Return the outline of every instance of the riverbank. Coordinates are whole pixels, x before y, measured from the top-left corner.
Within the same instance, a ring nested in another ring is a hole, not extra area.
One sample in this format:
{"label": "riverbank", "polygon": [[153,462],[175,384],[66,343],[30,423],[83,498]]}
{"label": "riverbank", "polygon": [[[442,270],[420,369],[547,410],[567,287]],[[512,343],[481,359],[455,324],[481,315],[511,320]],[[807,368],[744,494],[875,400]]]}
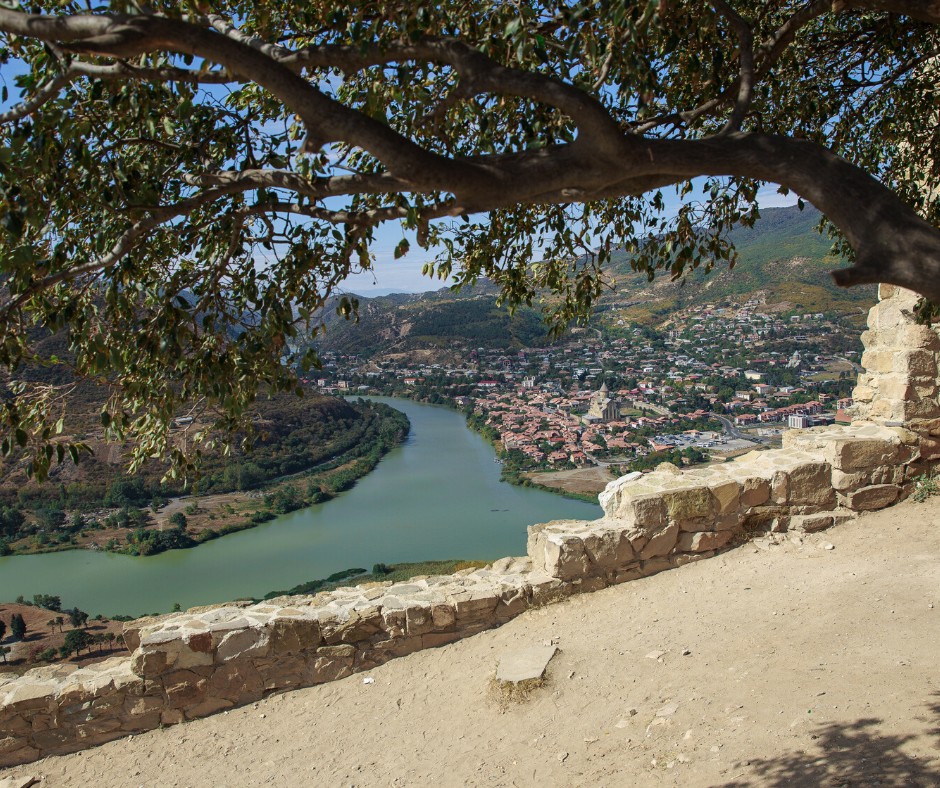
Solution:
{"label": "riverbank", "polygon": [[[510,458],[501,441],[488,432],[483,425],[471,418],[467,410],[458,406],[452,398],[434,392],[434,398],[417,396],[415,391],[401,390],[396,388],[393,396],[424,404],[446,407],[462,415],[465,419],[467,428],[484,439],[490,444],[500,461],[501,481],[514,486],[535,489],[562,497],[591,504],[597,503],[597,495],[606,484],[602,485],[594,492],[595,485],[581,485],[578,489],[567,483],[556,483],[548,478],[544,484],[535,478],[539,475],[554,477],[556,472],[548,471],[530,471],[515,467],[509,462]],[[617,477],[611,476],[608,481]]]}
{"label": "riverbank", "polygon": [[323,504],[280,515],[266,523],[195,548],[142,557],[88,550],[0,558],[0,599],[31,598],[35,594],[53,594],[93,615],[139,615],[168,611],[177,601],[185,608],[247,598],[260,598],[272,590],[285,589],[350,568],[462,557],[469,560],[488,561],[525,552],[527,525],[558,519],[592,520],[602,515],[600,507],[537,490],[501,483],[491,446],[466,427],[465,420],[452,409],[384,398],[375,400],[405,413],[411,423],[410,435],[350,490]]}
{"label": "riverbank", "polygon": [[326,502],[351,487],[360,479],[373,470],[383,457],[407,437],[410,425],[405,414],[377,402],[362,410],[362,424],[349,430],[345,440],[336,447],[336,451],[310,467],[255,486],[249,490],[237,490],[201,496],[197,494],[177,497],[145,509],[126,499],[123,507],[95,508],[87,515],[80,512],[60,512],[59,533],[62,538],[51,541],[44,530],[4,544],[6,555],[27,555],[78,549],[87,549],[134,556],[152,556],[169,550],[188,549],[223,536],[250,529],[284,514]]}

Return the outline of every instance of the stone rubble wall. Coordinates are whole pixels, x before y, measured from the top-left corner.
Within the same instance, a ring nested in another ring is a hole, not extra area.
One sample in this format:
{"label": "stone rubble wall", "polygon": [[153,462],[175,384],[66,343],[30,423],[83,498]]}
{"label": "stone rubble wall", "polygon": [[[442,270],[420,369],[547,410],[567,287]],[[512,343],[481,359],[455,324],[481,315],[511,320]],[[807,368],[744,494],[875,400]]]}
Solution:
{"label": "stone rubble wall", "polygon": [[630,474],[609,484],[599,498],[605,515],[596,521],[555,521],[530,527],[526,558],[504,558],[485,568],[397,583],[375,583],[304,596],[283,597],[256,604],[236,603],[129,622],[124,633],[130,654],[80,668],[64,664],[32,669],[22,676],[0,673],[0,767],[29,762],[48,755],[75,751],[124,736],[204,716],[258,700],[267,694],[337,680],[421,649],[439,646],[499,625],[530,608],[704,559],[747,540],[754,533],[822,530],[863,512],[889,506],[909,495],[916,479],[940,456],[940,408],[936,404],[938,339],[936,331],[913,325],[910,293],[884,287],[865,336],[864,373],[855,392],[860,421],[849,426],[788,431],[781,449],[751,453],[727,463],[684,471],[666,464],[649,474]]}

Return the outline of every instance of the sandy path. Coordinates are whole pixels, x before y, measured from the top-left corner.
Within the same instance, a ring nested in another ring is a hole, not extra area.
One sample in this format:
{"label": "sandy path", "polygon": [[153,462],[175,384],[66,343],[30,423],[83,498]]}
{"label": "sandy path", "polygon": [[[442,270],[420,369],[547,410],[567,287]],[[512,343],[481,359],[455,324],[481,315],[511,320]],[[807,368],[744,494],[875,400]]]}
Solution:
{"label": "sandy path", "polygon": [[[400,659],[373,671],[374,685],[363,684],[363,676],[275,697],[240,710],[12,770],[8,773],[42,775],[46,786],[190,785],[497,786],[800,786],[940,786],[940,503],[906,504],[807,540],[804,545],[746,546],[723,556],[526,614],[506,626],[453,645]],[[501,708],[490,686],[498,655],[505,649],[556,640],[562,650],[550,665],[548,683],[523,703]]]}

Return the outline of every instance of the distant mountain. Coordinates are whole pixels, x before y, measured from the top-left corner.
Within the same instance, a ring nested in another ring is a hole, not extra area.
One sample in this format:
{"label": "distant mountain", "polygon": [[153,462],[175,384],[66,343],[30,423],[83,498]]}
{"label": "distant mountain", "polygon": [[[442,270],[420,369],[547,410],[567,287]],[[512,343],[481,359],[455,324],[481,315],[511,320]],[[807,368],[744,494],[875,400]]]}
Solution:
{"label": "distant mountain", "polygon": [[[685,281],[671,282],[666,275],[649,284],[645,275],[631,271],[627,254],[615,255],[608,269],[613,288],[597,304],[594,319],[597,325],[630,322],[656,325],[665,321],[678,310],[703,304],[756,298],[773,310],[803,312],[837,312],[861,320],[876,298],[875,286],[841,289],[832,282],[829,272],[845,263],[830,254],[831,240],[815,231],[821,215],[814,207],[766,208],[753,228],[736,228],[730,235],[740,256],[734,269],[718,268],[708,275],[692,271]],[[546,331],[538,309],[520,308],[512,319],[505,308],[495,306],[497,288],[488,280],[458,294],[448,288],[421,294],[397,294],[372,298],[360,298],[359,322],[348,321],[336,315],[334,301],[323,312],[328,331],[316,343],[323,349],[366,356],[428,352],[442,358],[454,358],[475,347],[514,349],[547,344]]]}
{"label": "distant mountain", "polygon": [[802,211],[796,206],[765,209],[753,228],[736,227],[730,235],[740,258],[732,271],[720,266],[707,275],[693,271],[685,281],[671,282],[666,275],[649,284],[645,275],[633,272],[625,255],[615,258],[610,268],[615,290],[604,298],[601,305],[601,319],[608,319],[614,315],[626,320],[647,323],[661,322],[677,309],[729,299],[739,301],[755,298],[780,309],[806,312],[831,311],[863,316],[876,299],[876,288],[872,286],[844,289],[834,285],[829,272],[845,264],[841,258],[831,255],[831,240],[815,231],[822,214],[808,204]]}
{"label": "distant mountain", "polygon": [[446,288],[433,293],[385,296],[371,299],[360,299],[358,321],[345,319],[335,313],[335,302],[328,305],[322,314],[327,331],[317,342],[321,349],[370,357],[376,354],[409,354],[415,351],[437,350],[440,356],[452,358],[478,347],[512,350],[545,344],[547,329],[537,309],[520,307],[512,317],[505,308],[496,306],[496,288],[488,283],[481,287],[456,293]]}

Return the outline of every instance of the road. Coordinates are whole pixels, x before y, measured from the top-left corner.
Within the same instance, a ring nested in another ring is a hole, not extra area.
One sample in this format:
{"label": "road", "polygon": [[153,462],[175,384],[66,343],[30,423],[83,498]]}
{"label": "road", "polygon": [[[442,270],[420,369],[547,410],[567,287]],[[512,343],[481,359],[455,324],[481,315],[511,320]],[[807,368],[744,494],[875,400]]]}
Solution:
{"label": "road", "polygon": [[760,443],[764,441],[762,439],[743,433],[736,428],[732,421],[725,417],[717,414],[713,414],[716,419],[722,424],[725,433],[734,439],[743,440]]}

